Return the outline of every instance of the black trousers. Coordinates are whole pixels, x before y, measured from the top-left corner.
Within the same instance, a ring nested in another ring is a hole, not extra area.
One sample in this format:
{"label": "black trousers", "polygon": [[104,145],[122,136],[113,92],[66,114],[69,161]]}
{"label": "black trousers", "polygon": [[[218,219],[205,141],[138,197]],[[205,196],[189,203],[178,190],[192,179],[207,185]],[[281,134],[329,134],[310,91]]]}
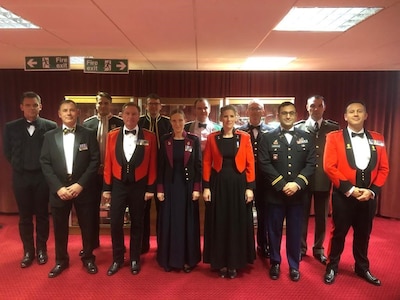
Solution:
{"label": "black trousers", "polygon": [[84,255],[81,257],[82,261],[94,261],[95,257],[92,253],[93,251],[93,230],[94,232],[93,223],[93,211],[95,204],[93,196],[90,190],[83,190],[83,192],[76,198],[72,200],[62,202],[63,206],[52,206],[51,208],[53,220],[55,241],[56,263],[62,264],[70,262],[67,247],[68,247],[69,225],[69,216],[73,205],[74,205],[78,220],[79,226],[81,231],[83,244]]}
{"label": "black trousers", "polygon": [[35,215],[36,221],[36,250],[42,250],[47,251],[47,242],[49,235],[49,213],[48,209],[49,197],[49,191],[47,183],[41,171],[28,171],[18,172],[14,171],[12,183],[15,196],[19,212],[19,232],[23,245],[24,252],[35,254],[35,248],[34,227],[33,218]]}
{"label": "black trousers", "polygon": [[309,191],[307,199],[304,206],[304,218],[302,228],[301,251],[302,254],[306,254],[307,250],[307,242],[308,226],[311,204],[313,198],[314,201],[315,225],[314,238],[313,251],[313,255],[324,254],[324,249],[323,244],[325,239],[326,233],[326,225],[328,216],[330,191]]}
{"label": "black trousers", "polygon": [[146,189],[147,177],[137,182],[131,183],[124,183],[114,178],[113,179],[113,185],[111,193],[111,204],[110,209],[112,246],[113,250],[113,262],[123,263],[124,259],[125,246],[124,245],[124,233],[123,229],[124,223],[124,215],[127,206],[129,209],[131,222],[130,235],[130,261],[139,261],[142,247],[143,225],[145,202],[144,197]]}
{"label": "black trousers", "polygon": [[372,229],[373,219],[376,211],[377,199],[362,202],[353,197],[347,197],[342,193],[335,189],[332,196],[332,218],[334,226],[329,246],[328,261],[327,269],[332,269],[337,272],[341,254],[343,252],[346,236],[351,226],[354,232],[353,237],[353,254],[355,261],[355,267],[356,271],[365,271],[369,269],[368,250],[370,235]]}
{"label": "black trousers", "polygon": [[268,249],[269,247],[267,227],[268,223],[267,216],[268,218],[267,209],[268,202],[265,198],[264,193],[263,182],[256,182],[256,188],[254,192],[255,198],[255,205],[257,213],[257,246],[263,249]]}

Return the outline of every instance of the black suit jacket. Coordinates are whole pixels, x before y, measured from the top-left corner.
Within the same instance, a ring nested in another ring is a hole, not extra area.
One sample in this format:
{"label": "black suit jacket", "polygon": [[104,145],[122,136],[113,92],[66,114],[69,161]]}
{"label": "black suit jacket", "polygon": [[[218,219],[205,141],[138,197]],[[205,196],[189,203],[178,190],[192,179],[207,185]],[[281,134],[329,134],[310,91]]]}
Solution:
{"label": "black suit jacket", "polygon": [[[259,145],[258,160],[258,167],[265,181],[265,186],[267,190],[267,198],[268,202],[276,204],[300,204],[304,199],[305,191],[308,187],[310,178],[315,170],[315,148],[313,140],[313,136],[301,130],[295,128],[293,137],[290,144],[288,142],[280,127],[279,127],[263,135]],[[287,182],[295,182],[302,188],[289,198],[281,191]]]}
{"label": "black suit jacket", "polygon": [[[40,117],[36,120],[37,124],[34,133],[30,138],[27,128],[26,118],[22,118],[6,123],[4,130],[3,141],[3,151],[6,158],[11,164],[14,171],[20,171],[27,170],[32,171],[36,170],[40,171],[40,165],[39,160],[40,152],[43,142],[43,137],[46,132],[51,130],[57,128],[57,124],[54,122]],[[29,151],[29,158],[30,156],[29,167],[24,161],[25,151]],[[28,138],[34,139],[33,144],[29,144]]]}
{"label": "black suit jacket", "polygon": [[[87,128],[89,128],[96,131],[97,133],[99,121],[97,115],[95,115],[84,120],[83,124],[82,125]],[[110,131],[116,128],[121,127],[123,126],[123,122],[122,118],[113,115],[109,120],[109,131]]]}
{"label": "black suit jacket", "polygon": [[[63,135],[62,128],[60,127],[45,134],[44,141],[41,153],[40,160],[43,172],[50,189],[50,204],[53,206],[63,206],[63,201],[58,197],[57,192],[61,187],[68,186],[74,183],[80,184],[84,189],[82,193],[90,196],[90,190],[92,187],[98,170],[100,157],[99,156],[99,148],[95,132],[77,124],[75,135],[72,177],[72,181],[68,181],[66,164],[63,145]],[[84,201],[90,201],[93,197],[79,197]]]}

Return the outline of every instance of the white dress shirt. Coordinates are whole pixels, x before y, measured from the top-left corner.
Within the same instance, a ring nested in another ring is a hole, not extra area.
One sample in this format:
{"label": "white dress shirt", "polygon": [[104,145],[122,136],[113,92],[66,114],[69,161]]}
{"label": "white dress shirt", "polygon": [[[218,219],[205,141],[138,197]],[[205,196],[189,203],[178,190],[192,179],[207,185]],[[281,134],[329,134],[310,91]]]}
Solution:
{"label": "white dress shirt", "polygon": [[125,134],[125,130],[128,130],[124,125],[123,130],[123,148],[126,160],[129,162],[132,157],[134,152],[136,148],[137,141],[137,137],[139,128],[137,125],[133,130],[136,130],[136,134],[135,135],[131,134]]}
{"label": "white dress shirt", "polygon": [[[75,138],[75,133],[70,133],[66,134],[63,134],[63,144],[65,159],[66,163],[67,171],[68,174],[72,174],[73,168],[73,154]],[[62,129],[66,128],[71,129],[64,125],[63,124]]]}

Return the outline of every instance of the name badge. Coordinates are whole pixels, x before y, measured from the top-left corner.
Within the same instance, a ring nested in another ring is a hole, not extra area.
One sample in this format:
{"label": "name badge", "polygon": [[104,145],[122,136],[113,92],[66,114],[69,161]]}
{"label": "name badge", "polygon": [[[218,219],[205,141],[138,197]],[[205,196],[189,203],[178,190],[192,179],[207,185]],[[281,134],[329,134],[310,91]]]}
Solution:
{"label": "name badge", "polygon": [[88,147],[86,143],[82,144],[80,144],[79,147],[79,151],[84,151],[88,150]]}
{"label": "name badge", "polygon": [[384,147],[384,141],[378,140],[370,139],[368,140],[370,145],[372,145]]}
{"label": "name badge", "polygon": [[149,141],[148,140],[138,139],[137,144],[138,145],[143,146],[147,146],[149,145]]}

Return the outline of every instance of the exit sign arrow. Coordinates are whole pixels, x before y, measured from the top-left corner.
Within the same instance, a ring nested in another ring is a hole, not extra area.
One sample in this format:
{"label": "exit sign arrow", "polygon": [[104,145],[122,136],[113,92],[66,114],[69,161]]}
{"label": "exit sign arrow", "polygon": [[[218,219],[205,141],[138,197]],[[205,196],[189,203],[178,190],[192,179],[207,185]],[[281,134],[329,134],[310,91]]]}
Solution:
{"label": "exit sign arrow", "polygon": [[84,61],[84,73],[94,73],[115,74],[115,73],[122,74],[127,74],[129,73],[128,64],[128,60],[126,59],[101,59],[89,58],[85,58]]}
{"label": "exit sign arrow", "polygon": [[70,70],[69,56],[34,56],[32,57],[25,57],[25,70],[28,71],[55,71]]}

